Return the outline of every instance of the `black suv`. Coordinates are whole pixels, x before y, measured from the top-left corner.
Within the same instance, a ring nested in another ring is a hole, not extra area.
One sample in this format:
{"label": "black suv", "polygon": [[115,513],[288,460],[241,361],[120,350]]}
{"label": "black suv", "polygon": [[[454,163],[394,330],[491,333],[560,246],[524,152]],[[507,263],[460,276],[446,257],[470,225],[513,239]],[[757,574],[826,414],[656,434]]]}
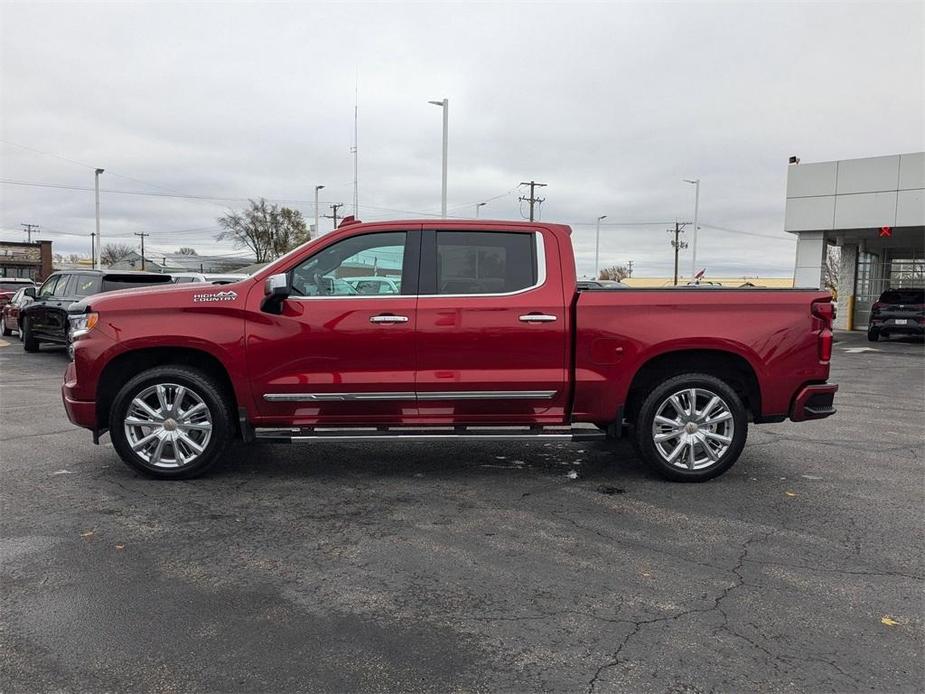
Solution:
{"label": "black suv", "polygon": [[71,303],[78,301],[90,295],[109,291],[161,284],[169,284],[173,281],[170,275],[136,272],[118,272],[94,270],[69,270],[56,272],[47,279],[38,290],[33,290],[35,300],[22,309],[20,316],[20,330],[25,351],[37,352],[41,342],[68,344],[68,321],[67,310]]}
{"label": "black suv", "polygon": [[875,342],[881,337],[898,334],[913,335],[925,335],[925,289],[920,288],[889,289],[882,293],[877,302],[872,305],[868,330],[868,339]]}

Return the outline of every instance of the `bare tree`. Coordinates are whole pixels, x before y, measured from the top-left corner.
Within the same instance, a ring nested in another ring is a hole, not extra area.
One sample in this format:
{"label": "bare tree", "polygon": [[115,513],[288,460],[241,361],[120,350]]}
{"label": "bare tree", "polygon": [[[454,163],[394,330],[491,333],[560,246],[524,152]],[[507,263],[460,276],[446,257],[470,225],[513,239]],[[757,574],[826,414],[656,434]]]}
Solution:
{"label": "bare tree", "polygon": [[180,247],[177,252],[181,255],[185,255],[194,256],[198,255],[198,253],[194,248],[190,247]]}
{"label": "bare tree", "polygon": [[113,244],[107,244],[103,246],[101,253],[101,263],[105,266],[111,265],[116,262],[129,255],[133,252],[132,247],[126,244],[117,243]]}
{"label": "bare tree", "polygon": [[630,276],[630,269],[625,265],[613,266],[601,268],[597,279],[604,280],[610,280],[621,281]]}
{"label": "bare tree", "polygon": [[837,297],[838,289],[840,262],[840,248],[833,246],[828,246],[824,263],[823,272],[823,283],[824,287],[832,292],[833,296]]}
{"label": "bare tree", "polygon": [[309,231],[304,219],[299,211],[267,203],[266,199],[251,200],[248,208],[240,212],[231,211],[217,220],[224,230],[215,237],[219,240],[230,239],[238,247],[248,248],[254,255],[257,263],[267,262],[276,258],[308,240],[310,236]]}

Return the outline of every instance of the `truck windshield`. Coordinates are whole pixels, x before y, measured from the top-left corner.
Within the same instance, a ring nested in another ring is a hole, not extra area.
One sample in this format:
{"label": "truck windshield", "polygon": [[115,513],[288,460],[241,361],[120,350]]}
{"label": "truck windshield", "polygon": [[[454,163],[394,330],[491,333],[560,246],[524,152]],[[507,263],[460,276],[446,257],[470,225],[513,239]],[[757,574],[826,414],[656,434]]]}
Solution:
{"label": "truck windshield", "polygon": [[158,276],[154,275],[104,275],[102,281],[102,292],[112,291],[122,289],[126,289],[159,284],[165,284],[173,282],[171,276],[167,275]]}

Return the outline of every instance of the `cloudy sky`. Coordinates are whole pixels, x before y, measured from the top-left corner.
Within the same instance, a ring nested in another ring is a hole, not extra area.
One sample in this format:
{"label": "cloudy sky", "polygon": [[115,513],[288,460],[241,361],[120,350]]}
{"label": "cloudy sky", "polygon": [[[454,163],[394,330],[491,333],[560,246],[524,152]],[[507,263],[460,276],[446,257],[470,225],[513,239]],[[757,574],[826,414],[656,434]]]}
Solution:
{"label": "cloudy sky", "polygon": [[22,222],[37,223],[59,252],[87,252],[94,224],[93,167],[103,167],[103,235],[134,244],[134,232],[150,232],[146,245],[161,252],[192,244],[202,252],[235,253],[233,246],[215,243],[216,216],[259,195],[296,207],[311,219],[313,186],[323,183],[322,204],[351,203],[354,88],[359,83],[359,215],[363,220],[435,216],[440,210],[441,115],[429,99],[450,99],[449,208],[454,216],[473,216],[475,202],[489,200],[482,217],[520,219],[519,181],[544,181],[542,219],[573,224],[580,273],[591,272],[595,218],[603,213],[602,263],[634,261],[636,276],[666,276],[672,267],[667,225],[692,218],[693,190],[682,178],[702,179],[699,257],[710,275],[789,275],[796,243],[782,230],[788,155],[797,154],[806,162],[925,150],[925,12],[923,3],[477,3],[455,4],[71,3],[1,2],[0,10],[0,240],[20,240]]}

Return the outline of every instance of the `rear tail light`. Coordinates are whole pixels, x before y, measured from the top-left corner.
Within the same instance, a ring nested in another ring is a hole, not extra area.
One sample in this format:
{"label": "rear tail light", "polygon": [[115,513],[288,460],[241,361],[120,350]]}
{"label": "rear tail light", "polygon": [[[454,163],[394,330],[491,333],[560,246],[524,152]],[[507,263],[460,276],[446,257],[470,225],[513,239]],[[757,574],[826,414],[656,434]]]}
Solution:
{"label": "rear tail light", "polygon": [[883,307],[884,305],[880,302],[878,301],[873,304],[871,308],[871,312],[874,314],[878,313]]}
{"label": "rear tail light", "polygon": [[831,360],[833,341],[832,327],[836,314],[835,304],[829,299],[820,299],[813,302],[811,306],[811,312],[814,318],[814,329],[818,331],[818,352],[819,360],[823,362],[827,362]]}

